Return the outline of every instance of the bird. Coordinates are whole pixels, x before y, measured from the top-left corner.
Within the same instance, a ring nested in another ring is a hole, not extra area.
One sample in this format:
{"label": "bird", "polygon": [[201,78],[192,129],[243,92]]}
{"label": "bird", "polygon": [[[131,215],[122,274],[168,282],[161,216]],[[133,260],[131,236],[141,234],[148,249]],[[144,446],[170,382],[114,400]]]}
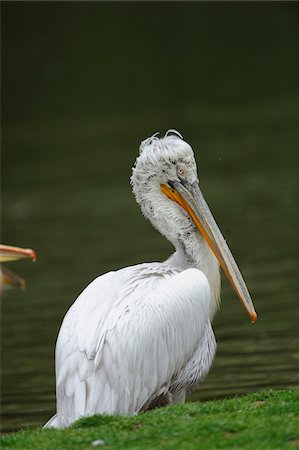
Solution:
{"label": "bird", "polygon": [[48,428],[66,428],[80,418],[97,414],[112,415],[133,415],[161,406],[185,402],[186,394],[199,386],[210,370],[216,350],[216,342],[211,323],[220,303],[220,266],[224,272],[252,321],[256,322],[257,316],[249,292],[228,246],[213,217],[200,189],[196,163],[192,148],[177,130],[170,130],[159,139],[158,132],[141,142],[139,154],[134,165],[130,181],[135,198],[147,220],[173,244],[175,252],[163,262],[142,263],[106,273],[98,277],[86,287],[65,315],[57,339],[55,355],[57,412],[43,427]]}
{"label": "bird", "polygon": [[[35,251],[31,249],[26,249],[9,245],[0,244],[0,263],[14,261],[22,259],[31,259],[35,262],[37,257]],[[26,284],[24,279],[12,271],[8,269],[2,265],[0,269],[0,294],[4,286],[5,287],[16,287],[24,289]]]}

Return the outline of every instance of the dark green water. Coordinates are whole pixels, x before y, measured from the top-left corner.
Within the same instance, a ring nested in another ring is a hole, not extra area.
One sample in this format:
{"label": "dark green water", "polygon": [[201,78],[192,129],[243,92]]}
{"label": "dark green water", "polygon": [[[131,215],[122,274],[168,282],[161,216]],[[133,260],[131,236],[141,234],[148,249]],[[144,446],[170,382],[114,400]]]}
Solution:
{"label": "dark green water", "polygon": [[2,334],[2,430],[9,430],[31,425],[41,425],[55,410],[54,348],[56,336],[64,314],[81,290],[96,276],[110,270],[145,261],[164,260],[172,251],[171,245],[144,220],[130,191],[129,179],[140,141],[154,132],[176,127],[192,145],[196,154],[203,192],[237,260],[251,292],[259,317],[255,326],[251,324],[227,282],[223,279],[222,306],[214,322],[218,351],[213,368],[206,381],[192,399],[218,398],[269,388],[293,386],[299,383],[298,294],[298,220],[295,197],[298,186],[298,41],[297,34],[298,4],[266,3],[167,3],[55,3],[5,3],[2,7],[2,58],[4,66],[2,80],[2,242],[37,249],[39,259],[35,264],[25,261],[9,265],[28,280],[26,292],[8,291],[2,298],[1,330]]}

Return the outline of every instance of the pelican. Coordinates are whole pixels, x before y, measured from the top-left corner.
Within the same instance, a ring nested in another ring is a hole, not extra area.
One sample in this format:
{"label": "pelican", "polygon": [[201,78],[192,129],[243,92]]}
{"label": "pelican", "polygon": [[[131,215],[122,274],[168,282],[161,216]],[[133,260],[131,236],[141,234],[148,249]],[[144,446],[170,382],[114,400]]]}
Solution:
{"label": "pelican", "polygon": [[97,414],[109,414],[133,415],[159,406],[186,401],[186,393],[199,385],[208,373],[215,355],[216,343],[211,323],[220,301],[220,265],[253,323],[257,317],[251,298],[235,261],[200,191],[195,159],[192,148],[176,130],[169,130],[161,139],[156,134],[142,142],[131,178],[132,191],[145,217],[151,221],[152,225],[174,245],[176,251],[164,262],[143,263],[107,273],[95,279],[80,295],[68,311],[61,325],[56,346],[56,383],[57,413],[46,423],[44,427],[65,428],[81,417]]}

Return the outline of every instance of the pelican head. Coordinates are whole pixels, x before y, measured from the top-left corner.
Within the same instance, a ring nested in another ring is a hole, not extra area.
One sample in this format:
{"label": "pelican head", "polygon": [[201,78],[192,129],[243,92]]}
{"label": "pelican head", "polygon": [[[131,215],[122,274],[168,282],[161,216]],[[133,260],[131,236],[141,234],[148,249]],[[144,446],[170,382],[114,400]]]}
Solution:
{"label": "pelican head", "polygon": [[250,317],[252,322],[256,321],[257,316],[251,298],[241,274],[229,248],[213,217],[209,208],[200,190],[194,153],[190,145],[184,141],[182,136],[176,130],[169,130],[163,138],[158,138],[157,133],[151,137],[143,141],[140,146],[140,154],[137,158],[131,179],[132,188],[137,202],[140,206],[144,216],[150,220],[154,227],[160,231],[166,238],[172,242],[178,252],[183,253],[190,266],[198,267],[207,275],[213,295],[213,284],[216,285],[214,294],[215,300],[220,292],[219,263],[240,300]]}

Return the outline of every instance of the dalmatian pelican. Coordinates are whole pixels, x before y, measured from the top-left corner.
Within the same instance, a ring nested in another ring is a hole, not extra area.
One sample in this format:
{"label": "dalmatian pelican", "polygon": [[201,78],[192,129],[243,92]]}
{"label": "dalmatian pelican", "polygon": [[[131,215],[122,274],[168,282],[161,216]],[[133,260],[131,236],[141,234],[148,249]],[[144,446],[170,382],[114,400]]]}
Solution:
{"label": "dalmatian pelican", "polygon": [[144,215],[160,233],[173,244],[175,251],[165,262],[143,263],[107,273],[96,278],[79,296],[67,312],[60,329],[56,346],[56,383],[57,413],[46,423],[45,427],[64,428],[80,418],[96,414],[109,414],[133,415],[155,407],[185,401],[186,393],[195,388],[202,382],[209,371],[215,354],[216,344],[211,323],[220,301],[220,265],[252,321],[256,321],[257,316],[245,283],[228,246],[218,227],[200,190],[195,159],[192,148],[176,130],[170,130],[161,139],[156,134],[142,142],[131,178],[133,193]]}

